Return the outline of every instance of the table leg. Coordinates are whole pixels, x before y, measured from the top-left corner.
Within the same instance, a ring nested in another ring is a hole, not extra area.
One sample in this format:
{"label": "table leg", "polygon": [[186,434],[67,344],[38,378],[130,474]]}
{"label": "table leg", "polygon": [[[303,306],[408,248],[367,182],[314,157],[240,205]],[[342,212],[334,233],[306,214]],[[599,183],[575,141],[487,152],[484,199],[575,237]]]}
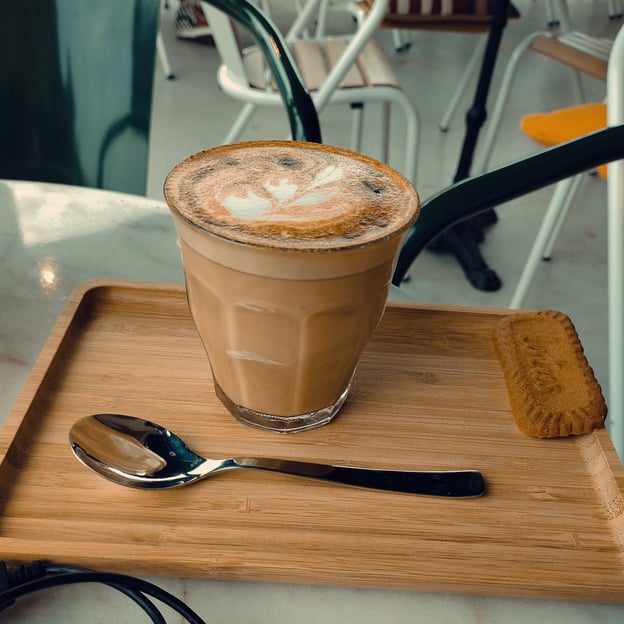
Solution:
{"label": "table leg", "polygon": [[[484,230],[496,222],[497,218],[493,209],[483,214],[453,226],[441,234],[428,248],[435,252],[453,253],[471,284],[479,290],[492,291],[500,289],[502,283],[495,271],[488,266],[478,245],[484,240]],[[510,0],[500,0],[497,4],[491,21],[473,103],[466,116],[466,131],[454,182],[464,179],[469,176],[473,157],[480,130],[487,116],[486,103],[502,35],[506,26]]]}

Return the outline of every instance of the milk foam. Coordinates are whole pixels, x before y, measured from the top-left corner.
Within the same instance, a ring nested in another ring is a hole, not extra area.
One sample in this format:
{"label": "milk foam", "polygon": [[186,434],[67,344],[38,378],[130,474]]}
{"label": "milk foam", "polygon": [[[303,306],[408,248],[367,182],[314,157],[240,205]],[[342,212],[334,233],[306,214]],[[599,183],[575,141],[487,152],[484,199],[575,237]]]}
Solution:
{"label": "milk foam", "polygon": [[169,205],[186,219],[200,228],[228,239],[262,246],[328,248],[359,245],[403,231],[414,219],[418,211],[418,198],[411,184],[396,171],[374,160],[347,150],[314,144],[288,141],[267,141],[223,146],[193,155],[175,167],[166,180],[165,193]]}

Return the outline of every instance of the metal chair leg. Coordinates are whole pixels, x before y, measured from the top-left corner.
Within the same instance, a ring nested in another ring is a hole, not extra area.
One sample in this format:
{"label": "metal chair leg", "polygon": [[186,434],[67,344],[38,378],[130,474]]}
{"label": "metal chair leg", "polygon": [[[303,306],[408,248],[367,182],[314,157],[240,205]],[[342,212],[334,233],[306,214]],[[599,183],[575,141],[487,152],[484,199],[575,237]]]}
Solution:
{"label": "metal chair leg", "polygon": [[363,115],[364,105],[360,102],[350,104],[352,115],[351,149],[357,152],[361,152],[362,140],[362,133]]}
{"label": "metal chair leg", "polygon": [[172,69],[160,29],[157,35],[156,44],[157,52],[160,64],[162,69],[165,76],[168,80],[172,80],[176,77]]}
{"label": "metal chair leg", "polygon": [[522,307],[537,269],[543,257],[544,251],[558,223],[562,209],[565,205],[567,200],[573,193],[582,174],[566,179],[558,183],[540,227],[509,305],[514,310]]}
{"label": "metal chair leg", "polygon": [[622,18],[623,14],[621,3],[619,0],[608,0],[608,5],[609,19],[613,20]]}
{"label": "metal chair leg", "polygon": [[[380,160],[383,162],[388,163],[389,157],[389,142],[390,120],[390,104],[384,101],[381,105],[380,140],[381,151]],[[418,140],[415,136],[413,140]]]}
{"label": "metal chair leg", "polygon": [[582,174],[574,178],[573,184],[568,193],[559,212],[559,215],[550,236],[542,253],[542,259],[546,261],[550,261],[556,241],[571,207],[574,198],[577,192],[583,178]]}
{"label": "metal chair leg", "polygon": [[225,144],[229,144],[235,142],[243,131],[255,111],[256,107],[254,104],[246,103],[233,124],[232,125],[222,143]]}
{"label": "metal chair leg", "polygon": [[449,131],[450,123],[456,112],[462,98],[471,84],[480,62],[483,56],[487,41],[487,37],[482,37],[475,48],[458,84],[450,99],[449,104],[440,122],[439,127],[442,132]]}

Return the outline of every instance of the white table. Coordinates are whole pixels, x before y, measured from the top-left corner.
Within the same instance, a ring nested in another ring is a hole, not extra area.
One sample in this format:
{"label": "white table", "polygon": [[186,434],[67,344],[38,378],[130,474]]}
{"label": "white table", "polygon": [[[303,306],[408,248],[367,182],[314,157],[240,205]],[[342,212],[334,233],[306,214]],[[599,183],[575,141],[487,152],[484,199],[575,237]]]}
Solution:
{"label": "white table", "polygon": [[[70,292],[79,282],[96,277],[181,282],[183,278],[173,225],[165,204],[143,198],[82,188],[24,182],[0,181],[0,298],[0,424],[4,422]],[[400,591],[343,589],[305,586],[171,579],[159,578],[155,568],[153,582],[174,593],[209,622],[229,624],[252,622],[278,624],[332,622],[367,624],[372,622],[461,624],[480,623],[505,624],[535,622],[578,624],[618,623],[624,621],[624,606],[480,597]],[[44,592],[24,598],[2,615],[3,621],[19,624],[58,624],[120,622],[133,624],[146,621],[143,613],[125,598],[101,586],[82,585]]]}

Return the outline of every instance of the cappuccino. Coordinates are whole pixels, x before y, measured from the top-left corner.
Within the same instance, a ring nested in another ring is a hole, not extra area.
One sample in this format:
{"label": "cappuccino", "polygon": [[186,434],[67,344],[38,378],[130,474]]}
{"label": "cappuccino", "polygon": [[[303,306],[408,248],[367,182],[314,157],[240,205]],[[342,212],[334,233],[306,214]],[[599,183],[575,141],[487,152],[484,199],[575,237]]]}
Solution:
{"label": "cappuccino", "polygon": [[404,233],[415,220],[419,208],[417,195],[411,184],[397,172],[382,163],[350,151],[324,145],[286,141],[266,141],[223,146],[195,154],[175,166],[165,182],[165,196],[172,213],[180,244],[190,310],[210,360],[217,394],[234,416],[248,424],[277,431],[297,431],[318,426],[331,420],[345,400],[358,359],[383,313],[395,258]]}

